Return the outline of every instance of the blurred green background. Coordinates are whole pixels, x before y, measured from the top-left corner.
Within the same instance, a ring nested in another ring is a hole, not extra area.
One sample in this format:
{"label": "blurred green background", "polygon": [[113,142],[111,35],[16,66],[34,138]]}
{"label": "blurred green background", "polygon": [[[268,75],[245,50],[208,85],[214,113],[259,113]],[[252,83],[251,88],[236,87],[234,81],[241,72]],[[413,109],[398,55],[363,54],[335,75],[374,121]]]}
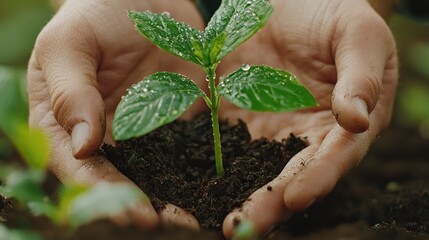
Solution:
{"label": "blurred green background", "polygon": [[424,24],[416,22],[399,14],[394,14],[388,22],[395,36],[397,42],[400,68],[400,75],[395,109],[393,119],[393,125],[405,127],[416,128],[424,138],[429,139],[429,24]]}
{"label": "blurred green background", "polygon": [[[395,14],[390,18],[389,23],[397,41],[400,60],[400,80],[392,126],[402,126],[414,128],[419,131],[423,137],[429,138],[429,25],[422,25],[399,14]],[[40,31],[53,15],[48,0],[0,0],[0,88],[0,95],[4,94],[8,85],[2,84],[7,80],[13,78],[16,82],[15,86],[20,94],[16,97],[25,100],[25,86],[21,84],[24,80],[25,69],[36,38]],[[7,105],[9,109],[14,109],[18,112],[26,111],[27,107],[23,105],[21,111],[16,103],[21,101],[17,101],[12,98],[4,98],[0,105]],[[4,139],[0,130],[0,157],[10,154],[10,144]],[[11,113],[9,117],[15,116]]]}
{"label": "blurred green background", "polygon": [[31,52],[35,39],[42,28],[53,15],[52,11],[47,0],[2,0],[0,3],[0,65],[21,67],[25,66]]}
{"label": "blurred green background", "polygon": [[25,82],[25,69],[33,47],[36,37],[43,27],[49,20],[53,16],[53,12],[50,7],[48,0],[1,0],[0,3],[0,159],[8,158],[15,155],[14,148],[5,135],[16,134],[13,129],[16,123],[26,123],[28,113],[26,101]]}

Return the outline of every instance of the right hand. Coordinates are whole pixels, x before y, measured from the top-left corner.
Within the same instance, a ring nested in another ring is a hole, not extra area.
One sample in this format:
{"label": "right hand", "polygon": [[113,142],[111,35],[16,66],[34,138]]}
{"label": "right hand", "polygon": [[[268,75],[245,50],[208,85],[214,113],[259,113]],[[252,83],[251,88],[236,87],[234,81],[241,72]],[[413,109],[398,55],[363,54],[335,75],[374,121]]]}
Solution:
{"label": "right hand", "polygon": [[[246,122],[251,136],[255,138],[263,137],[280,140],[287,137],[292,132],[298,136],[306,136],[309,146],[294,156],[279,175],[269,183],[253,193],[245,203],[226,217],[223,226],[226,237],[232,237],[237,220],[250,220],[259,234],[264,234],[281,222],[290,218],[292,213],[301,211],[327,195],[342,177],[359,164],[373,142],[382,130],[388,126],[392,113],[398,78],[398,69],[395,42],[388,26],[366,0],[318,0],[299,0],[295,1],[271,0],[275,11],[263,29],[224,60],[219,67],[218,75],[225,75],[240,67],[244,60],[251,65],[267,65],[293,72],[318,100],[319,107],[284,113],[264,113],[242,110],[227,102],[222,103],[219,115],[230,120],[241,119]],[[274,190],[267,192],[268,184]]]}
{"label": "right hand", "polygon": [[[195,65],[179,59],[162,51],[146,40],[134,29],[132,21],[127,17],[127,10],[162,12],[167,10],[175,18],[197,28],[203,28],[203,22],[193,3],[188,0],[178,0],[165,2],[154,0],[127,0],[115,1],[93,0],[75,0],[66,2],[39,35],[28,67],[28,89],[30,105],[30,126],[43,129],[50,139],[51,149],[50,170],[62,181],[70,181],[90,185],[101,181],[133,183],[123,175],[108,161],[102,157],[93,155],[103,142],[113,143],[111,127],[115,109],[126,89],[147,75],[161,70],[182,73],[193,79],[204,79],[204,73]],[[168,221],[187,223],[198,228],[198,223],[191,215],[179,210],[183,215],[171,214],[176,207],[170,205],[158,216],[147,199],[122,219],[126,221],[131,221],[144,226],[153,226],[161,219]],[[204,103],[200,101],[184,115],[191,118]]]}

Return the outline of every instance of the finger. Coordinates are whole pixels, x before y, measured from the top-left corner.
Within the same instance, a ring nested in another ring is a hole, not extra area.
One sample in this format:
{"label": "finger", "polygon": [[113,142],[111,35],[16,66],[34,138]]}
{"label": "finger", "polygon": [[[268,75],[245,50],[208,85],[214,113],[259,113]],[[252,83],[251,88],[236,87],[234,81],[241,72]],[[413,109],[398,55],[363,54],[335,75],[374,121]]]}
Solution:
{"label": "finger", "polygon": [[354,134],[346,131],[341,127],[337,125],[326,137],[320,147],[314,155],[309,158],[305,159],[304,167],[299,170],[289,182],[284,192],[284,202],[287,207],[293,211],[300,211],[306,208],[316,201],[322,198],[332,190],[341,177],[345,175],[352,168],[357,165],[366,153],[370,144],[375,137],[372,130],[359,134]]}
{"label": "finger", "polygon": [[[54,174],[58,176],[62,182],[74,182],[87,185],[94,185],[103,181],[112,183],[117,182],[125,183],[136,187],[134,183],[121,173],[107,160],[103,157],[97,156],[77,161],[70,155],[68,159],[64,154],[70,149],[64,148],[60,151],[54,151],[51,157],[58,159],[59,155],[62,155],[61,159],[65,161],[52,160],[50,163],[50,168]],[[123,219],[125,224],[130,223],[146,228],[153,228],[158,224],[159,220],[158,215],[149,201],[146,196],[143,196],[141,201],[137,204],[129,208],[123,213],[117,216],[118,219]]]}
{"label": "finger", "polygon": [[140,200],[135,204],[127,208],[127,210],[116,215],[111,218],[116,224],[123,226],[127,226],[132,224],[147,229],[151,229],[155,228],[158,224],[158,217],[153,215],[155,210],[153,208],[151,204],[150,206],[150,201],[144,193]]}
{"label": "finger", "polygon": [[161,210],[159,214],[162,222],[164,223],[182,226],[185,227],[196,230],[200,229],[198,222],[198,221],[193,215],[182,209],[172,204],[167,204],[164,209]]}
{"label": "finger", "polygon": [[97,88],[96,72],[97,68],[97,48],[95,39],[91,39],[91,31],[86,24],[78,24],[50,24],[41,33],[37,41],[34,53],[36,62],[43,73],[43,77],[46,82],[50,97],[51,105],[55,118],[58,122],[72,137],[72,152],[76,158],[84,158],[88,157],[101,145],[105,130],[105,113],[103,100]]}
{"label": "finger", "polygon": [[[274,184],[269,184],[254,192],[249,198],[239,209],[235,209],[234,211],[227,215],[223,223],[223,233],[227,239],[231,239],[234,235],[235,228],[243,221],[247,220],[252,222],[254,227],[255,232],[259,235],[263,235],[269,232],[280,222],[288,220],[292,214],[291,210],[286,209],[282,199],[283,192],[281,186]],[[272,189],[274,190],[267,190]]]}
{"label": "finger", "polygon": [[[51,147],[49,166],[50,171],[62,182],[70,182],[88,185],[94,185],[100,182],[108,182],[113,183],[117,182],[124,183],[137,187],[135,184],[122,174],[107,160],[102,156],[94,156],[78,161],[71,155],[71,137],[55,120],[48,101],[36,101],[43,95],[47,95],[45,88],[39,88],[40,92],[34,91],[30,94],[31,98],[30,124],[34,127],[36,126],[44,130],[49,138]],[[121,220],[127,222],[131,221],[141,226],[150,227],[155,226],[159,221],[159,217],[149,201],[144,199],[136,206],[132,206],[131,210],[115,218],[120,222]]]}
{"label": "finger", "polygon": [[347,21],[348,24],[343,23],[339,23],[336,39],[338,39],[337,44],[333,48],[338,77],[337,83],[334,89],[332,101],[332,111],[338,122],[344,129],[350,132],[357,133],[366,131],[369,127],[369,114],[372,112],[378,101],[387,60],[392,57],[394,50],[394,43],[390,32],[384,20],[375,13],[366,13],[351,24]]}
{"label": "finger", "polygon": [[[333,189],[338,180],[352,168],[357,165],[366,153],[368,148],[379,132],[387,126],[392,112],[397,78],[396,58],[392,58],[389,62],[384,78],[383,87],[379,102],[370,117],[371,127],[366,133],[352,134],[336,124],[329,132],[309,135],[310,146],[300,152],[292,158],[279,176],[262,188],[252,194],[250,202],[246,202],[241,209],[236,210],[227,216],[223,226],[225,235],[231,237],[239,220],[248,219],[253,222],[259,234],[264,234],[281,221],[290,217],[291,212],[300,211],[309,206],[317,200],[322,198]],[[271,191],[267,192],[269,186]]]}
{"label": "finger", "polygon": [[[95,156],[90,158],[77,161],[71,156],[67,158],[63,153],[70,150],[66,148],[61,151],[54,151],[51,157],[58,159],[59,155],[62,155],[62,161],[52,159],[49,166],[53,173],[59,177],[62,182],[73,182],[88,185],[94,185],[101,182],[106,182],[113,183],[118,182],[128,184],[137,187],[134,183],[121,173],[107,160],[101,156]],[[153,228],[158,224],[159,220],[158,215],[147,197],[144,194],[142,198],[137,204],[132,206],[121,214],[115,217],[119,222],[121,218],[124,224],[128,224],[132,223],[145,228]]]}
{"label": "finger", "polygon": [[284,194],[284,201],[287,207],[294,211],[299,211],[305,208],[315,201],[321,199],[332,190],[341,177],[345,175],[352,168],[357,165],[367,152],[367,150],[376,137],[389,123],[392,112],[397,80],[397,67],[396,56],[389,60],[388,67],[385,73],[383,84],[383,91],[381,92],[379,102],[370,116],[371,126],[368,131],[358,134],[351,133],[338,126],[334,127],[325,138],[320,147],[314,155],[306,158],[305,165],[288,184]]}
{"label": "finger", "polygon": [[[103,181],[112,183],[119,182],[131,185],[137,187],[133,182],[123,175],[107,160],[103,157],[99,156],[93,157],[79,161],[74,160],[72,156],[67,157],[64,153],[70,150],[64,147],[62,150],[53,151],[52,157],[58,159],[59,155],[62,155],[62,161],[52,159],[50,163],[50,168],[54,174],[58,176],[62,182],[73,182],[88,185],[94,185]],[[156,212],[147,197],[143,196],[141,201],[127,209],[128,210],[114,218],[123,224],[127,224],[131,223],[146,228],[153,228],[158,224],[159,218]],[[57,147],[58,149],[62,147]]]}
{"label": "finger", "polygon": [[235,227],[243,220],[248,220],[252,222],[255,228],[255,230],[259,235],[263,235],[267,233],[280,222],[288,220],[292,216],[292,211],[287,208],[284,203],[283,200],[284,191],[288,183],[303,166],[302,164],[303,160],[308,158],[313,155],[318,148],[319,144],[316,143],[306,148],[293,157],[282,172],[272,181],[253,193],[240,209],[236,209],[225,218],[223,225],[223,231],[226,237],[230,238],[233,236]]}

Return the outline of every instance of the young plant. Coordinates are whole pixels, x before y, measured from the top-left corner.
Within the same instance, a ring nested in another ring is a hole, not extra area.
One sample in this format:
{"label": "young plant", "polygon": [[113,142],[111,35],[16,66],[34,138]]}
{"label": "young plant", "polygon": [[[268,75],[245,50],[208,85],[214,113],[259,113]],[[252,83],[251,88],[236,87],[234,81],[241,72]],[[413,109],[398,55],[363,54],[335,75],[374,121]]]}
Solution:
{"label": "young plant", "polygon": [[209,95],[205,94],[193,81],[186,77],[175,73],[165,72],[159,72],[148,76],[138,83],[130,88],[119,104],[115,114],[113,125],[113,132],[115,140],[124,140],[143,135],[178,118],[199,97],[203,97],[211,111],[216,167],[217,174],[222,175],[223,169],[218,114],[221,96],[241,108],[256,111],[284,112],[317,105],[315,98],[291,73],[265,66],[250,66],[244,63],[241,68],[227,76],[216,79],[216,69],[221,60],[232,51],[261,29],[273,10],[272,6],[268,0],[223,0],[221,5],[209,22],[204,32],[193,28],[184,23],[175,21],[167,12],[160,14],[149,12],[129,12],[129,16],[134,22],[140,33],[158,47],[172,54],[201,66],[207,75],[208,86],[210,91]]}

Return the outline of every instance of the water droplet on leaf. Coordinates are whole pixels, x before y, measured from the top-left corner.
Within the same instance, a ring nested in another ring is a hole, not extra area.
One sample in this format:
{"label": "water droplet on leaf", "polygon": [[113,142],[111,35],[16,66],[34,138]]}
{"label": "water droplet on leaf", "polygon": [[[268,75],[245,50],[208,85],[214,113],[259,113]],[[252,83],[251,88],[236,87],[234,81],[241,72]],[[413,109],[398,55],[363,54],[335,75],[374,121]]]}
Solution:
{"label": "water droplet on leaf", "polygon": [[250,69],[250,65],[246,64],[243,64],[241,68],[243,71],[248,71]]}
{"label": "water droplet on leaf", "polygon": [[162,15],[167,17],[171,17],[171,15],[168,11],[164,11],[163,13],[162,11]]}

